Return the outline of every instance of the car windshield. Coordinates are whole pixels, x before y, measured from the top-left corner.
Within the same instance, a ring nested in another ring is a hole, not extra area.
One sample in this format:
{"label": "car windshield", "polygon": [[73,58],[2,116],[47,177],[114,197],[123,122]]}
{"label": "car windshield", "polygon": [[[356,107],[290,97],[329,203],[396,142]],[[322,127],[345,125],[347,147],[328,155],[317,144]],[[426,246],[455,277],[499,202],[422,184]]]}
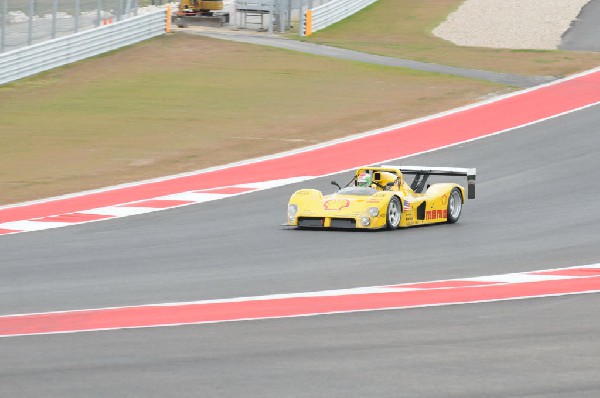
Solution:
{"label": "car windshield", "polygon": [[369,187],[364,187],[350,186],[352,187],[347,187],[342,189],[337,193],[340,194],[351,195],[362,196],[370,196],[378,192],[374,189]]}

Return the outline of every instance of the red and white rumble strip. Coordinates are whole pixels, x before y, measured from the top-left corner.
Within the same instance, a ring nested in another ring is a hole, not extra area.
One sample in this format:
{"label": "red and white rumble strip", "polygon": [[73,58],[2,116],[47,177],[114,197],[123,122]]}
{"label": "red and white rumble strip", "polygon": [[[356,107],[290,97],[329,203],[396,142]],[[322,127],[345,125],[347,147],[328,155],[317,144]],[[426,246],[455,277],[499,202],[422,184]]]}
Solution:
{"label": "red and white rumble strip", "polygon": [[207,202],[226,198],[303,181],[315,177],[307,176],[244,184],[200,190],[181,192],[134,202],[107,206],[43,217],[34,218],[27,220],[0,223],[0,235],[22,232],[29,232],[62,227],[72,225],[142,214],[178,207]]}
{"label": "red and white rumble strip", "polygon": [[324,291],[273,295],[214,300],[81,310],[0,316],[0,337],[138,328],[157,327],[305,316],[412,308],[486,302],[600,292],[600,263],[566,268],[459,279]]}

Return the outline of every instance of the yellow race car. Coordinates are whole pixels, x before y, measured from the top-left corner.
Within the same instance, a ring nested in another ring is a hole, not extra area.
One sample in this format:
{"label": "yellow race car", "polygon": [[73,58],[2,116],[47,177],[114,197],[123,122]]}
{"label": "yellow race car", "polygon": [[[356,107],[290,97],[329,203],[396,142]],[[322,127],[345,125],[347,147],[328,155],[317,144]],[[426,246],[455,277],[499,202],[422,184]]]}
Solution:
{"label": "yellow race car", "polygon": [[[447,222],[456,223],[460,217],[465,199],[475,199],[475,187],[476,169],[437,167],[394,166],[368,166],[359,168],[350,182],[343,188],[335,181],[330,182],[339,188],[336,193],[324,196],[320,191],[313,189],[302,189],[295,192],[289,200],[287,225],[305,228],[376,229],[396,229],[400,227]],[[428,178],[433,175],[444,176],[467,176],[467,191],[465,196],[465,188],[455,183],[437,183],[426,186]],[[414,176],[410,185],[404,179],[405,174]]]}

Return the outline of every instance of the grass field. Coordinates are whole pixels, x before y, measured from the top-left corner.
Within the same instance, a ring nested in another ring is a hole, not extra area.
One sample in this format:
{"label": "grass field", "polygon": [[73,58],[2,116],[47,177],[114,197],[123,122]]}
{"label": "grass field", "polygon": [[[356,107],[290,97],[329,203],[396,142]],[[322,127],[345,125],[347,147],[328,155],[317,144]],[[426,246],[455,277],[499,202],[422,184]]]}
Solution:
{"label": "grass field", "polygon": [[[515,90],[507,87],[461,78],[331,59],[272,48],[222,41],[182,34],[172,34],[0,87],[0,204],[8,204],[200,169],[305,146],[435,113]],[[374,53],[392,50],[393,55],[437,62],[498,70],[503,63],[534,75],[563,74],[597,65],[597,54],[545,53],[521,53],[475,49],[458,49],[426,33],[460,2],[455,0],[381,0],[378,4],[352,18],[347,24],[339,24],[311,39]],[[395,23],[389,5],[402,3],[408,7],[401,23]],[[496,61],[484,59],[495,53]]]}
{"label": "grass field", "polygon": [[565,76],[576,72],[590,69],[600,65],[600,54],[585,52],[518,50],[460,47],[434,36],[431,31],[446,19],[447,15],[457,9],[463,1],[459,0],[381,0],[359,13],[304,40],[375,54],[454,66],[516,74],[546,76]]}

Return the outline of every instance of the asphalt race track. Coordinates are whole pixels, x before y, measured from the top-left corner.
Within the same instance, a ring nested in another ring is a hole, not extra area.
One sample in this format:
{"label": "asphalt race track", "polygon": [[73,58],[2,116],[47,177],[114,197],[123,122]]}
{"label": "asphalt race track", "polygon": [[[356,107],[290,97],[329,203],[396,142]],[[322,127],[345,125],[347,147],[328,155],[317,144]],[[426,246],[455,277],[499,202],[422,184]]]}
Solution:
{"label": "asphalt race track", "polygon": [[600,16],[600,0],[592,0],[584,6],[576,21],[573,22],[570,29],[563,35],[562,42],[559,48],[564,50],[581,51],[600,51],[600,24],[598,23]]}
{"label": "asphalt race track", "polygon": [[[288,196],[298,187],[314,187],[330,192],[329,180],[347,181],[350,173],[182,208],[72,227],[0,237],[0,315],[225,298],[393,284],[526,271],[597,263],[600,214],[597,209],[600,106],[595,106],[498,135],[403,160],[402,164],[478,167],[477,199],[467,202],[460,223],[383,232],[308,231],[282,228]],[[175,327],[0,338],[0,396],[410,396],[479,397],[483,396],[592,397],[600,396],[599,294],[588,294],[479,304]]]}

